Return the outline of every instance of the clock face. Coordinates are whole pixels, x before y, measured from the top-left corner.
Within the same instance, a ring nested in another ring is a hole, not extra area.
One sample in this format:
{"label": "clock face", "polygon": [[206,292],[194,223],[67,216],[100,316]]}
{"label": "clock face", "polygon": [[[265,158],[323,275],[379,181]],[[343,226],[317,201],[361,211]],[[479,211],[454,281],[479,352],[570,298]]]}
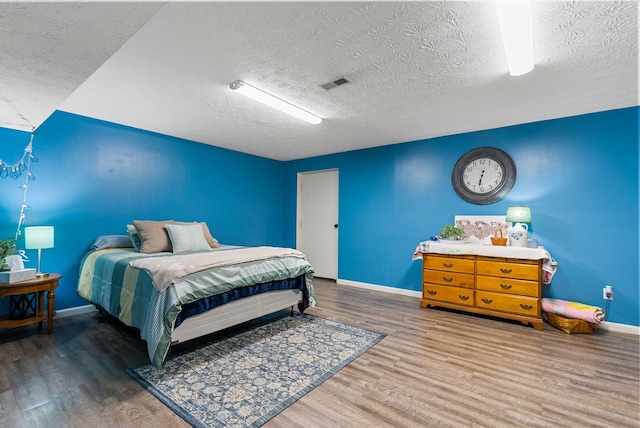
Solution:
{"label": "clock face", "polygon": [[493,159],[488,157],[482,157],[472,161],[466,166],[463,178],[463,183],[470,192],[481,194],[487,194],[498,188],[504,179],[503,167],[500,163]]}
{"label": "clock face", "polygon": [[490,204],[504,198],[514,185],[516,176],[516,170],[514,162],[508,154],[501,150],[489,147],[484,147],[469,151],[458,160],[452,172],[452,183],[455,190],[464,200],[476,204]]}

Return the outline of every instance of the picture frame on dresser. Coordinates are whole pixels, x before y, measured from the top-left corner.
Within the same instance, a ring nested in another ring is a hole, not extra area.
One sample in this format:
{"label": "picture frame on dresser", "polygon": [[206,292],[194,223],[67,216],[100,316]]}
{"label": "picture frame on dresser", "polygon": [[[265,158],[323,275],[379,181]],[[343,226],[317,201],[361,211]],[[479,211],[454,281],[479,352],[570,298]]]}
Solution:
{"label": "picture frame on dresser", "polygon": [[454,220],[454,224],[459,225],[464,231],[465,242],[471,242],[487,244],[491,244],[491,237],[495,236],[496,229],[502,230],[502,236],[508,236],[508,231],[512,224],[506,222],[506,215],[455,215]]}

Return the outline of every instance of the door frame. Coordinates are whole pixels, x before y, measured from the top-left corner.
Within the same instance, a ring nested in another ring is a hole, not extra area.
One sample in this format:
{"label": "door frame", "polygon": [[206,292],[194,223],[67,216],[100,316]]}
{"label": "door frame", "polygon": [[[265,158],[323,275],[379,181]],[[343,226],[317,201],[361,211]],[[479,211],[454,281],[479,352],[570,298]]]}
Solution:
{"label": "door frame", "polygon": [[[296,248],[300,249],[302,243],[303,231],[303,188],[304,176],[318,173],[335,172],[337,176],[336,199],[336,224],[339,224],[339,168],[328,168],[324,169],[307,171],[297,173],[296,194]],[[335,276],[337,281],[339,265],[339,228],[337,231],[335,253]]]}

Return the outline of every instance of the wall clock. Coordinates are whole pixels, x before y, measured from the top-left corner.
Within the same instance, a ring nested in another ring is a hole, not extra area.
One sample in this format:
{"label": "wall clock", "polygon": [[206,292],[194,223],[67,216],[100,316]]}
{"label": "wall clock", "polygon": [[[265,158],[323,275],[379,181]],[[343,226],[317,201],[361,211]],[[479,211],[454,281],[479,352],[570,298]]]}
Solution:
{"label": "wall clock", "polygon": [[511,157],[503,151],[492,147],[483,147],[472,150],[461,156],[455,165],[452,174],[452,184],[458,195],[468,202],[481,205],[494,203],[504,198],[514,185],[516,177],[516,167]]}

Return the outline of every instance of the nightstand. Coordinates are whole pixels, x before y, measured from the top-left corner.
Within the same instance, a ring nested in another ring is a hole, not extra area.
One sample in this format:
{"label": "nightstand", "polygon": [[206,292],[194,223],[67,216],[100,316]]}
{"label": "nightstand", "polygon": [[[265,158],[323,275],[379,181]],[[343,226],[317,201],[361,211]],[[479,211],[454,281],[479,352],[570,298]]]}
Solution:
{"label": "nightstand", "polygon": [[[47,275],[30,280],[7,284],[0,284],[0,298],[31,294],[37,294],[37,306],[33,315],[22,319],[12,319],[7,316],[0,318],[0,329],[4,329],[20,327],[37,323],[41,329],[43,320],[47,320],[48,335],[52,333],[53,325],[55,292],[61,275],[52,273]],[[47,295],[48,301],[46,311],[44,304],[45,292]]]}

